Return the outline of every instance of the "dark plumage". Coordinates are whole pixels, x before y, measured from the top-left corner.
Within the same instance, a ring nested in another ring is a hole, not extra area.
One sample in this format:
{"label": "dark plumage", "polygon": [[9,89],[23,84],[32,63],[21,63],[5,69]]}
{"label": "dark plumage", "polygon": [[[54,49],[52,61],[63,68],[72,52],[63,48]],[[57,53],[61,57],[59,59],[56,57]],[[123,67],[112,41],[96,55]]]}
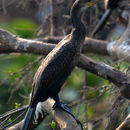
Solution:
{"label": "dark plumage", "polygon": [[101,30],[110,16],[113,10],[117,8],[119,3],[120,2],[124,0],[106,0],[106,6],[107,10],[106,11],[97,25],[94,30],[92,34],[92,36],[96,36],[94,35],[97,34],[100,30],[101,32]]}
{"label": "dark plumage", "polygon": [[60,90],[62,85],[63,85],[67,78],[73,70],[77,63],[82,45],[84,41],[86,32],[85,29],[84,25],[81,21],[81,8],[87,5],[86,3],[92,1],[90,0],[76,0],[72,7],[71,12],[71,18],[74,29],[71,34],[67,36],[59,43],[56,46],[46,57],[42,62],[35,75],[33,83],[33,89],[30,103],[29,108],[25,117],[25,119],[22,127],[21,130],[27,130],[34,116],[34,113],[36,109],[37,104],[40,102],[46,101],[49,97],[54,99],[56,102],[54,106],[54,108],[59,107],[73,116],[70,112],[69,108],[64,104],[59,101],[59,99],[58,94]]}

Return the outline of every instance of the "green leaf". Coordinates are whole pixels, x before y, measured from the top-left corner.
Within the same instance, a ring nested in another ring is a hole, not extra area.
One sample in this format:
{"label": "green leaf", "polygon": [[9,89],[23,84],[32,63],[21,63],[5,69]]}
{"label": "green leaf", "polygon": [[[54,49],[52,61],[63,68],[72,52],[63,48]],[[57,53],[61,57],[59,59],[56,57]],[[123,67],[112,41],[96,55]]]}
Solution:
{"label": "green leaf", "polygon": [[20,108],[21,104],[16,102],[15,105],[16,110],[18,108]]}
{"label": "green leaf", "polygon": [[87,84],[90,86],[94,86],[92,87],[97,86],[102,86],[108,84],[108,81],[101,78],[91,73],[87,73],[86,77],[87,81]]}
{"label": "green leaf", "polygon": [[11,23],[10,25],[13,29],[13,31],[15,34],[20,36],[21,37],[28,38],[33,37],[34,34],[37,26],[36,25],[33,21],[24,19],[14,19]]}
{"label": "green leaf", "polygon": [[9,123],[13,121],[12,120],[10,117],[8,120]]}
{"label": "green leaf", "polygon": [[36,23],[30,20],[26,19],[14,19],[9,23],[0,23],[0,28],[4,29],[14,34],[24,38],[29,38],[33,37],[36,31],[37,27]]}
{"label": "green leaf", "polygon": [[53,128],[53,130],[56,126],[56,124],[54,120],[52,120],[51,124],[51,128]]}

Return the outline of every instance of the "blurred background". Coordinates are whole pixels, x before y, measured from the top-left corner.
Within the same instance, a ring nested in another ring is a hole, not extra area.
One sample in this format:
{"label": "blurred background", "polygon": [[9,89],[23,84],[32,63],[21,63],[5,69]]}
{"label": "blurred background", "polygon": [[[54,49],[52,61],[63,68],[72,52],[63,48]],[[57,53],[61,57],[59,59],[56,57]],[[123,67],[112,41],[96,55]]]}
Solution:
{"label": "blurred background", "polygon": [[[108,81],[96,76],[92,73],[86,72],[76,67],[75,69],[63,87],[62,91],[60,93],[61,99],[71,107],[73,112],[76,116],[83,124],[85,130],[114,130],[120,123],[124,118],[128,112],[128,106],[129,102],[125,99],[121,97],[116,87]],[[69,15],[70,9],[72,5],[75,0],[13,0],[0,0],[0,28],[4,29],[20,37],[30,39],[43,39],[47,37],[51,37],[64,36],[70,33],[72,28]],[[22,53],[12,53],[10,54],[0,54],[0,114],[1,114],[15,108],[18,108],[24,105],[28,104],[33,78],[36,71],[41,61],[41,59],[45,56],[32,54]],[[83,18],[86,25],[87,31],[87,36],[90,36],[93,29],[97,22],[100,18],[105,10],[104,4],[104,0],[100,0],[95,6],[88,9],[85,13]],[[125,24],[118,21],[118,30],[117,28],[116,19],[115,19],[99,33],[98,39],[118,39],[125,29],[126,27],[126,22]],[[125,63],[121,61],[113,61],[108,57],[99,55],[91,54],[86,55],[90,57],[97,61],[104,62],[116,68],[125,73],[129,74],[129,64]],[[59,129],[52,118],[49,115],[44,122],[35,130],[57,130]],[[114,17],[119,15],[116,11]]]}

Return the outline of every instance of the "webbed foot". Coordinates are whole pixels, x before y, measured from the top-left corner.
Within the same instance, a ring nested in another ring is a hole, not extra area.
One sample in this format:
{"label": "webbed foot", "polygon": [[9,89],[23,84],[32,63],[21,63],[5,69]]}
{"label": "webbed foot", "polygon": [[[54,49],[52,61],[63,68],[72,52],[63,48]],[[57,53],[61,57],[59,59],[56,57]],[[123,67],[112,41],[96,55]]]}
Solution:
{"label": "webbed foot", "polygon": [[61,109],[69,114],[76,120],[77,124],[80,124],[81,128],[83,129],[81,122],[71,113],[71,110],[69,106],[66,106],[68,105],[62,102],[58,101],[57,103],[56,101],[54,105],[53,106],[54,111],[56,108],[60,108]]}

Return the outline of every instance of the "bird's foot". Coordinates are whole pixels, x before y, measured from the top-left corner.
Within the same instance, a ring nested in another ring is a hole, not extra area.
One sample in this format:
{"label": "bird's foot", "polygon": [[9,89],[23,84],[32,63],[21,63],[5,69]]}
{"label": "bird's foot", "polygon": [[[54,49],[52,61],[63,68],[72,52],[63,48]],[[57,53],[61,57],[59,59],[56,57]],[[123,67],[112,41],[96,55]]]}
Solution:
{"label": "bird's foot", "polygon": [[59,108],[63,110],[71,115],[71,113],[72,115],[71,110],[69,106],[66,106],[68,105],[62,102],[56,102],[53,106],[54,111],[56,108]]}
{"label": "bird's foot", "polygon": [[62,102],[55,102],[55,104],[53,106],[54,111],[56,108],[60,108],[61,109],[69,114],[76,120],[77,124],[79,124],[83,130],[83,128],[81,123],[71,112],[71,111],[70,107],[66,104]]}

